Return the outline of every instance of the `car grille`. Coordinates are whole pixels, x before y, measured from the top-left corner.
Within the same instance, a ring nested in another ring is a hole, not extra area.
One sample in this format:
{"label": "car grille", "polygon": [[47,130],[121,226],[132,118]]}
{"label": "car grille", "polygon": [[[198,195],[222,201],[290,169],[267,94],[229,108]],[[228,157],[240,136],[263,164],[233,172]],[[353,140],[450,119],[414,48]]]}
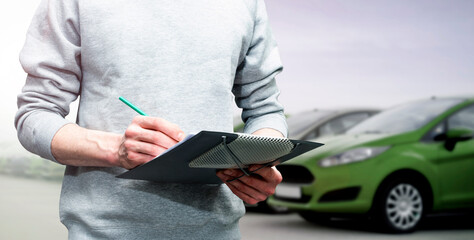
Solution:
{"label": "car grille", "polygon": [[313,183],[315,179],[309,170],[304,167],[295,165],[280,165],[276,167],[280,172],[282,174],[283,180],[282,182],[286,183],[297,184],[309,184]]}

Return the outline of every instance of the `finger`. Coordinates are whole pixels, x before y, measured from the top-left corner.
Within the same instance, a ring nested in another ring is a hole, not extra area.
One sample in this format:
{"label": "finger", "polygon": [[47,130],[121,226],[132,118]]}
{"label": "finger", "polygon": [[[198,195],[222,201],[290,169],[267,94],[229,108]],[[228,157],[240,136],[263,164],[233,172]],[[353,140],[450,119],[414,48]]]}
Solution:
{"label": "finger", "polygon": [[256,186],[248,185],[247,185],[245,181],[241,181],[244,179],[250,179],[254,177],[247,176],[242,178],[231,182],[227,182],[227,185],[230,185],[234,187],[239,191],[259,201],[262,201],[266,199],[269,195],[265,192],[260,191],[260,189],[253,188]]}
{"label": "finger", "polygon": [[226,184],[229,188],[234,194],[245,202],[249,204],[256,204],[260,201],[248,195],[247,194],[240,191],[236,188],[233,186],[229,184]]}
{"label": "finger", "polygon": [[181,141],[184,137],[184,133],[179,127],[179,126],[164,119],[155,117],[138,116],[133,119],[133,122],[137,124],[143,128],[159,131],[167,135],[177,141]]}
{"label": "finger", "polygon": [[125,134],[126,138],[141,141],[147,142],[159,145],[167,149],[177,143],[177,141],[173,139],[161,132],[147,129],[143,128],[137,124],[132,124],[126,129]]}
{"label": "finger", "polygon": [[256,171],[253,173],[260,175],[266,181],[273,183],[276,185],[280,183],[282,180],[282,176],[280,172],[274,167],[263,167],[263,165],[253,165],[249,167],[249,171],[252,171],[250,172]]}
{"label": "finger", "polygon": [[131,152],[127,154],[126,158],[122,159],[121,162],[122,166],[127,169],[131,169],[134,168],[151,160],[153,157],[149,155],[135,152]]}
{"label": "finger", "polygon": [[[260,193],[266,195],[264,196],[269,196],[274,194],[275,190],[276,187],[279,183],[278,179],[269,178],[265,178],[260,175],[251,174],[250,176],[245,176],[238,179],[242,183],[255,189]],[[239,173],[235,170],[226,169],[223,173],[233,177],[240,177]],[[277,176],[279,175],[274,174],[276,175],[266,173],[266,175]],[[267,169],[263,171],[269,171],[274,171],[270,168]],[[249,170],[251,169],[256,170],[251,167]],[[258,169],[258,166],[255,168]]]}
{"label": "finger", "polygon": [[[245,176],[243,177],[230,182],[228,182],[229,180],[225,183],[229,186],[233,186],[235,188],[240,192],[245,194],[259,201],[263,201],[264,200],[269,196],[266,191],[261,191],[261,189],[266,189],[267,187],[265,182],[261,180],[254,176]],[[220,173],[228,176],[228,178],[232,179],[236,176],[231,175],[227,175],[226,173],[231,171],[226,170]]]}
{"label": "finger", "polygon": [[[237,180],[235,179],[244,175],[242,172],[239,173],[240,170],[232,169],[221,169],[223,170],[218,170],[216,173],[219,178],[224,182],[232,181],[233,180]],[[236,172],[232,174],[228,174],[229,171],[234,171]],[[225,173],[227,170],[227,174]]]}
{"label": "finger", "polygon": [[123,144],[127,152],[127,154],[130,154],[130,152],[134,152],[152,156],[153,157],[157,156],[158,155],[167,149],[163,147],[158,145],[140,141],[129,139],[131,140],[126,140]]}
{"label": "finger", "polygon": [[218,170],[217,175],[229,188],[235,195],[244,201],[249,204],[255,204],[262,200],[260,200],[256,199],[248,194],[244,192],[243,192],[227,181],[228,181],[234,178],[223,173],[223,171],[219,171]]}
{"label": "finger", "polygon": [[166,149],[167,149],[178,143],[179,142],[161,132],[146,129],[142,129],[141,133],[140,134],[136,136],[136,141],[137,140],[154,144],[158,145]]}

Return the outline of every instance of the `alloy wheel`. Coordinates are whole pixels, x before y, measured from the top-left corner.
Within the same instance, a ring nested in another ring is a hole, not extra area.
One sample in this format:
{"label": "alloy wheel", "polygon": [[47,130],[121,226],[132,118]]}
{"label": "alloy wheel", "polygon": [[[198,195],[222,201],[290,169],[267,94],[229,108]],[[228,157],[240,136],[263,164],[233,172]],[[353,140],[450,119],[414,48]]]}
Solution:
{"label": "alloy wheel", "polygon": [[394,186],[389,192],[387,196],[385,205],[386,215],[387,219],[392,226],[396,229],[403,231],[405,231],[415,227],[421,219],[423,211],[423,201],[422,196],[419,191],[416,187],[410,184],[406,183],[401,183]]}

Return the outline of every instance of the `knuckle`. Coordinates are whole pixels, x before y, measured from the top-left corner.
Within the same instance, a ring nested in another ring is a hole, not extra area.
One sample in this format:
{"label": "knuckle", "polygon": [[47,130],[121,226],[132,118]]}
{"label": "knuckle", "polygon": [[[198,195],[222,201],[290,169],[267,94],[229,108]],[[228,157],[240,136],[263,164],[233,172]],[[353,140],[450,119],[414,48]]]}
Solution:
{"label": "knuckle", "polygon": [[278,184],[282,182],[283,178],[281,174],[276,168],[271,168],[273,169],[275,174],[274,181]]}
{"label": "knuckle", "polygon": [[135,167],[136,166],[140,165],[147,162],[148,160],[145,156],[139,153],[132,153],[133,157],[131,159],[130,157],[128,158],[129,160],[128,162]]}
{"label": "knuckle", "polygon": [[268,198],[265,196],[260,196],[257,198],[258,202],[264,201]]}
{"label": "knuckle", "polygon": [[130,125],[126,130],[124,135],[128,138],[131,138],[137,135],[138,134],[138,130],[136,126],[134,125]]}
{"label": "knuckle", "polygon": [[138,124],[142,122],[143,121],[143,117],[141,116],[136,116],[132,119],[132,123],[134,123]]}
{"label": "knuckle", "polygon": [[158,117],[154,117],[153,119],[152,117],[152,124],[155,126],[159,127],[163,125],[164,119]]}
{"label": "knuckle", "polygon": [[123,143],[124,148],[125,146],[126,152],[130,152],[130,149],[133,148],[134,144],[133,141],[125,140]]}
{"label": "knuckle", "polygon": [[231,185],[231,183],[227,183],[227,181],[231,180],[231,177],[228,176],[221,171],[217,173],[219,177],[220,179],[221,177],[221,181],[222,179],[224,183],[230,187]]}
{"label": "knuckle", "polygon": [[273,195],[275,192],[275,188],[270,187],[266,187],[268,188],[265,188],[264,193],[268,196]]}
{"label": "knuckle", "polygon": [[283,178],[281,174],[280,173],[277,175],[276,182],[278,184],[280,184],[283,180]]}
{"label": "knuckle", "polygon": [[139,166],[139,155],[135,153],[131,152],[127,157],[127,158],[124,164],[126,167],[127,168],[132,168],[137,166],[138,164]]}
{"label": "knuckle", "polygon": [[125,137],[129,138],[132,134],[133,130],[132,131],[131,126],[129,126],[126,130],[124,134],[125,136]]}

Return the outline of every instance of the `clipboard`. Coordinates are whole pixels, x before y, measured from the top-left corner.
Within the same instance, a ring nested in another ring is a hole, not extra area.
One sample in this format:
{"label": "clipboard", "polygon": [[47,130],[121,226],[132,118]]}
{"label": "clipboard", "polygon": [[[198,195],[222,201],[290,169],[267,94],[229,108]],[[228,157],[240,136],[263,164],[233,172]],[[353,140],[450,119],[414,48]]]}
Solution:
{"label": "clipboard", "polygon": [[188,135],[185,139],[152,160],[146,163],[117,176],[118,178],[144,180],[167,183],[184,183],[217,184],[224,183],[216,175],[217,169],[239,168],[247,175],[251,174],[247,169],[250,164],[261,164],[265,166],[274,166],[291,159],[306,152],[324,145],[320,143],[301,140],[294,140],[282,138],[259,136],[247,134],[207,131],[202,131],[194,135]]}

